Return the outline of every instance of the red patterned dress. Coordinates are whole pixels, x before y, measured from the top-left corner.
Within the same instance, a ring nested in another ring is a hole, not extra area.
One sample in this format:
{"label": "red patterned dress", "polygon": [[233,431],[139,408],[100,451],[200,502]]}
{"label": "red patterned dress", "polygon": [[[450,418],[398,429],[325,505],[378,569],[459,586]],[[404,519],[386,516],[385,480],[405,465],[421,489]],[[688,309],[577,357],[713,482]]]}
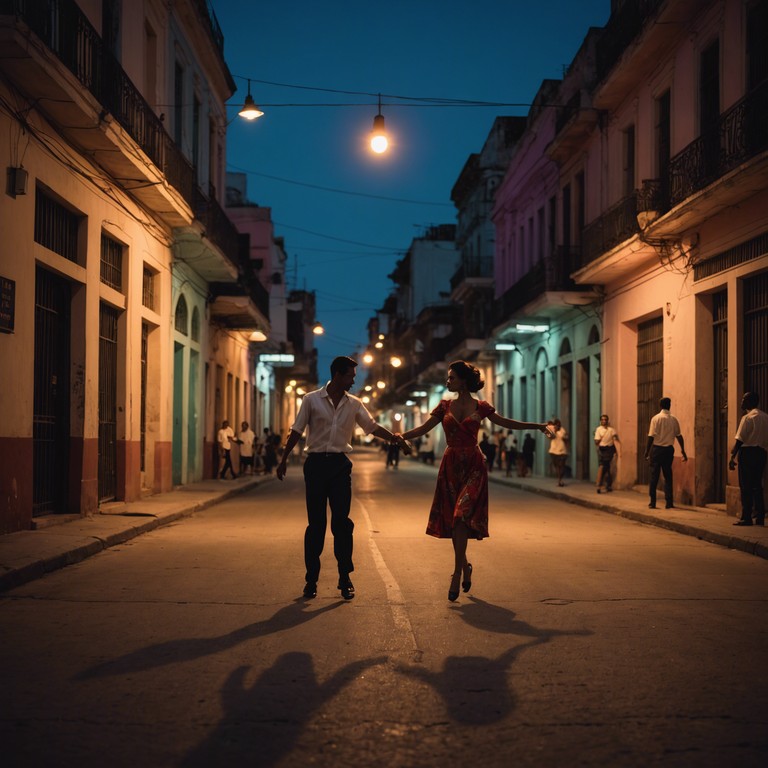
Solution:
{"label": "red patterned dress", "polygon": [[486,401],[479,401],[475,412],[460,422],[450,412],[450,400],[442,400],[431,413],[441,418],[447,442],[447,446],[439,468],[436,488],[426,533],[439,538],[451,538],[455,520],[462,520],[468,528],[470,538],[481,539],[488,536],[488,477],[485,459],[478,445],[478,433],[481,421],[496,410]]}

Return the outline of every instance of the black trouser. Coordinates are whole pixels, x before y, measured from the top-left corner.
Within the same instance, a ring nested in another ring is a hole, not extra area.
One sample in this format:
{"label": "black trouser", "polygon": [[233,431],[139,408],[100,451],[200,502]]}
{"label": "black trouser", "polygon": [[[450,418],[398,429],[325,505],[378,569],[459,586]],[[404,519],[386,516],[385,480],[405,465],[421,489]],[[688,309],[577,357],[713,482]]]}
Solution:
{"label": "black trouser", "polygon": [[334,539],[334,552],[338,565],[338,572],[342,578],[354,570],[352,560],[354,523],[349,517],[351,501],[351,477],[352,463],[345,453],[310,453],[304,464],[308,523],[304,539],[306,582],[317,582],[320,571],[320,557],[323,551],[327,522],[327,505],[331,507],[331,529]]}
{"label": "black trouser", "polygon": [[233,478],[237,476],[234,472],[231,461],[231,453],[230,449],[223,449],[224,457],[224,464],[222,468],[219,476],[223,479],[225,475],[228,468]]}
{"label": "black trouser", "polygon": [[763,484],[763,476],[768,455],[764,449],[759,447],[741,446],[739,453],[738,474],[741,496],[742,512],[741,519],[751,523],[753,511],[757,522],[764,522],[765,514]]}
{"label": "black trouser", "polygon": [[665,483],[665,497],[667,506],[673,505],[673,481],[672,466],[674,455],[674,446],[653,446],[651,450],[651,474],[649,488],[650,504],[656,504],[656,492],[660,473],[663,474]]}

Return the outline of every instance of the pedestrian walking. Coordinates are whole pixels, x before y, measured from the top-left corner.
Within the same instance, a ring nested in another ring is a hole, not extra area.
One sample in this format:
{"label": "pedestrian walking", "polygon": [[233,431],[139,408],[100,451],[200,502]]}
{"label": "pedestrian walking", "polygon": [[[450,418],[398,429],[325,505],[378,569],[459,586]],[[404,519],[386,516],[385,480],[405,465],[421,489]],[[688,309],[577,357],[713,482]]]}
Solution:
{"label": "pedestrian walking", "polygon": [[672,467],[674,455],[674,441],[677,440],[680,445],[683,463],[688,461],[684,446],[684,441],[677,418],[670,414],[671,402],[670,397],[662,397],[659,402],[660,411],[651,418],[645,454],[645,458],[650,462],[651,474],[649,485],[649,508],[656,509],[656,496],[658,481],[661,473],[664,477],[666,508],[673,508],[673,476]]}
{"label": "pedestrian walking", "polygon": [[454,551],[454,568],[447,597],[452,602],[458,598],[460,586],[467,593],[471,587],[473,566],[466,558],[468,538],[480,540],[488,536],[488,474],[489,466],[478,445],[477,435],[481,424],[486,417],[492,424],[508,429],[538,429],[547,433],[547,424],[521,422],[498,415],[491,404],[472,396],[485,386],[480,371],[474,366],[464,361],[454,361],[449,367],[447,386],[449,392],[457,394],[455,399],[441,401],[422,425],[402,434],[407,441],[426,434],[441,423],[448,443],[439,468],[435,492],[430,512],[426,533],[437,538],[451,538]]}
{"label": "pedestrian walking", "polygon": [[484,432],[479,444],[480,449],[486,460],[487,468],[488,472],[492,472],[497,448],[492,434],[491,440]]}
{"label": "pedestrian walking", "polygon": [[506,475],[507,477],[511,476],[512,468],[514,467],[518,469],[518,475],[520,474],[518,460],[519,462],[519,455],[517,442],[517,438],[510,432],[508,431],[506,441],[506,453],[505,457]]}
{"label": "pedestrian walking", "polygon": [[729,464],[729,469],[734,470],[738,463],[738,475],[741,499],[741,518],[733,525],[740,526],[749,526],[754,523],[763,527],[765,519],[765,509],[763,480],[768,454],[768,414],[758,408],[760,396],[755,392],[745,392],[741,402],[741,408],[744,413],[737,430]]}
{"label": "pedestrian walking", "polygon": [[330,366],[331,380],[323,387],[305,395],[285,445],[276,473],[280,481],[286,476],[288,456],[307,429],[306,458],[303,469],[306,489],[306,500],[308,524],[304,536],[305,579],[304,596],[310,598],[316,597],[327,523],[327,508],[331,509],[331,526],[338,572],[338,587],[344,600],[351,600],[356,592],[349,575],[354,569],[352,557],[354,522],[349,518],[352,492],[352,463],[348,457],[356,426],[384,440],[398,442],[407,454],[410,450],[406,442],[376,422],[360,399],[348,393],[354,382],[357,362],[350,357],[336,357]]}
{"label": "pedestrian walking", "polygon": [[522,477],[526,477],[530,473],[531,475],[534,463],[534,455],[536,446],[535,441],[530,433],[526,433],[523,442],[521,454],[522,454],[522,462],[519,466],[520,471],[519,473]]}
{"label": "pedestrian walking", "polygon": [[615,455],[619,455],[620,441],[617,433],[609,423],[609,418],[606,413],[600,416],[600,425],[595,429],[594,440],[598,454],[598,468],[596,482],[597,493],[601,494],[601,487],[604,481],[606,492],[612,492],[612,479],[611,466]]}
{"label": "pedestrian walking", "polygon": [[228,420],[224,420],[217,434],[217,441],[219,448],[220,455],[223,459],[224,463],[219,474],[220,479],[224,479],[228,469],[233,479],[237,479],[237,475],[234,471],[231,461],[231,444],[236,441],[234,432],[229,424]]}
{"label": "pedestrian walking", "polygon": [[563,477],[564,479],[566,462],[568,451],[568,433],[562,425],[559,419],[555,419],[549,423],[549,427],[554,436],[550,443],[549,452],[551,461],[560,487],[564,486]]}

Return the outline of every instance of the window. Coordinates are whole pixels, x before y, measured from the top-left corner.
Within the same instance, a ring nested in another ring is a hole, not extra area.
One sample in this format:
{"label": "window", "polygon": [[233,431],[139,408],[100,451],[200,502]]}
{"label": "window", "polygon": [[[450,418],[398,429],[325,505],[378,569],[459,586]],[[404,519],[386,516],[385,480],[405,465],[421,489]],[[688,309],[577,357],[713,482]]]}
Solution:
{"label": "window", "polygon": [[194,307],[193,310],[191,322],[191,337],[192,341],[196,342],[200,342],[200,315],[197,307]]}
{"label": "window", "polygon": [[184,89],[184,69],[179,61],[175,61],[174,78],[174,139],[177,145],[181,147],[183,134],[183,111]]}
{"label": "window", "polygon": [[719,45],[719,41],[715,39],[702,53],[700,59],[700,66],[699,85],[700,89],[699,100],[699,123],[700,135],[712,134],[717,128],[720,111]]}
{"label": "window", "polygon": [[670,91],[666,90],[656,101],[656,123],[655,130],[656,152],[656,173],[658,178],[665,182],[667,181],[671,147],[671,136],[670,113],[671,104]]}
{"label": "window", "polygon": [[[196,94],[193,98],[193,113],[192,136],[192,163],[196,170],[199,166],[200,144],[200,123],[201,103]],[[200,181],[198,177],[198,182]]]}
{"label": "window", "polygon": [[102,233],[101,240],[101,249],[100,278],[102,282],[118,291],[122,291],[122,275],[123,245]]}
{"label": "window", "polygon": [[80,218],[37,187],[36,191],[35,208],[34,241],[72,262],[78,263],[78,230]]}
{"label": "window", "polygon": [[175,330],[186,336],[188,335],[188,312],[187,303],[183,294],[179,296],[176,308],[175,315]]}
{"label": "window", "polygon": [[144,265],[143,273],[142,294],[142,305],[153,311],[156,311],[155,302],[155,274],[151,269]]}
{"label": "window", "polygon": [[629,125],[623,133],[623,194],[625,198],[633,194],[636,185],[635,178],[635,158],[636,144],[635,125]]}
{"label": "window", "polygon": [[768,46],[764,43],[768,38],[768,0],[761,0],[752,4],[747,13],[747,84],[749,92],[768,79]]}

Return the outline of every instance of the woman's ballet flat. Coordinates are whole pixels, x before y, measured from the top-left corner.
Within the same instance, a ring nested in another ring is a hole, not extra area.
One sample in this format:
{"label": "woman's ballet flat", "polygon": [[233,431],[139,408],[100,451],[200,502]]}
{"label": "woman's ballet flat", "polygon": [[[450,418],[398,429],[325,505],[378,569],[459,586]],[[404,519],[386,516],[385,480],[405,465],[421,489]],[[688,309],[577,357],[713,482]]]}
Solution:
{"label": "woman's ballet flat", "polygon": [[468,579],[463,580],[461,585],[463,590],[465,593],[469,591],[471,587],[472,572],[473,568],[471,563],[467,563]]}

